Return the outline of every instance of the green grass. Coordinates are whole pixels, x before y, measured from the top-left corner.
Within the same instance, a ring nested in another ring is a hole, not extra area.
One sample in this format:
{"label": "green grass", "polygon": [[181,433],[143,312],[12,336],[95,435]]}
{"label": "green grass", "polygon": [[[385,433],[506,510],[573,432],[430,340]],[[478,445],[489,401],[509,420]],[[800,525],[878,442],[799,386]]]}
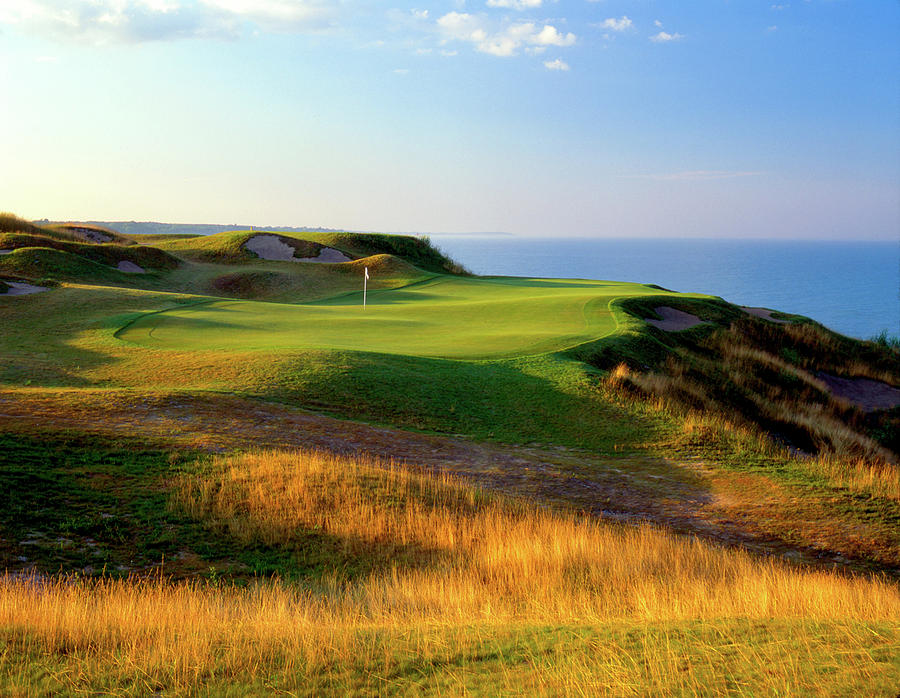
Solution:
{"label": "green grass", "polygon": [[256,302],[213,302],[174,309],[138,319],[117,333],[118,339],[151,348],[193,350],[283,350],[314,348],[462,359],[480,359],[519,356],[558,351],[603,337],[616,330],[616,322],[608,306],[611,300],[630,295],[671,295],[637,284],[539,279],[440,277],[399,289],[370,292],[366,309],[362,307],[362,292],[310,304],[295,306],[264,304]]}
{"label": "green grass", "polygon": [[188,236],[159,236],[153,240],[160,248],[192,261],[223,264],[244,263],[258,259],[255,254],[244,249],[243,245],[254,235],[277,235],[297,250],[295,257],[315,256],[321,247],[333,247],[356,259],[385,254],[396,256],[424,271],[435,273],[466,273],[464,269],[447,257],[426,238],[395,235],[348,233],[283,233],[240,231],[230,231],[202,237]]}

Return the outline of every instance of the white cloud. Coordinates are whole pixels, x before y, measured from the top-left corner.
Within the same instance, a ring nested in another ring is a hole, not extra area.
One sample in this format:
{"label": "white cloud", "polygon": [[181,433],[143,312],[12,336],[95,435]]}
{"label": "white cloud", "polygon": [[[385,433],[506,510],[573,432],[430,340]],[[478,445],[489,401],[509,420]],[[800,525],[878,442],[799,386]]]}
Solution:
{"label": "white cloud", "polygon": [[551,61],[545,61],[544,65],[548,70],[559,71],[569,71],[570,67],[567,63],[562,60],[558,58]]}
{"label": "white cloud", "polygon": [[334,13],[330,0],[4,0],[0,5],[0,23],[16,24],[33,33],[102,44],[116,42],[137,42],[183,38],[234,37],[240,34],[244,25],[249,24],[260,30],[272,32],[301,32],[321,30],[329,25]]}
{"label": "white cloud", "polygon": [[399,68],[392,71],[394,74],[401,75],[405,75],[409,73],[409,69],[402,68]]}
{"label": "white cloud", "polygon": [[441,55],[448,57],[458,56],[458,51],[456,50],[441,50]]}
{"label": "white cloud", "polygon": [[429,10],[421,10],[413,9],[412,14],[414,18],[422,20],[427,19],[429,15]]}
{"label": "white cloud", "polygon": [[661,43],[676,41],[683,39],[684,35],[677,33],[669,33],[664,31],[660,31],[659,33],[650,37],[650,40],[654,42]]}
{"label": "white cloud", "polygon": [[522,10],[540,7],[542,4],[542,0],[487,0],[486,4],[488,7],[499,8],[505,8],[518,10]]}
{"label": "white cloud", "polygon": [[766,28],[766,31],[770,33],[777,31],[778,28],[777,25],[771,25]]}
{"label": "white cloud", "polygon": [[539,26],[532,22],[510,24],[496,31],[489,31],[486,21],[483,17],[465,13],[451,12],[438,19],[437,26],[447,40],[465,41],[473,44],[478,51],[501,57],[515,56],[522,49],[533,49],[537,47],[567,47],[576,43],[576,36],[571,32],[563,33],[551,25]]}
{"label": "white cloud", "polygon": [[662,28],[663,25],[661,21],[657,19],[658,20],[654,20],[654,26],[656,26],[658,28]]}
{"label": "white cloud", "polygon": [[632,20],[626,16],[619,19],[611,18],[606,19],[598,25],[601,28],[619,32],[625,31],[633,26]]}

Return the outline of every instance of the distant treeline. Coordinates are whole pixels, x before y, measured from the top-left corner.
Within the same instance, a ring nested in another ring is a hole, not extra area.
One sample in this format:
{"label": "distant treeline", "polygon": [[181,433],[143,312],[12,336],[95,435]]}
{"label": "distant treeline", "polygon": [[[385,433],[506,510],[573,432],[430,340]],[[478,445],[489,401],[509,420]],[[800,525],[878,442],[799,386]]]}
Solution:
{"label": "distant treeline", "polygon": [[[252,227],[248,224],[232,224],[228,225],[208,224],[187,224],[165,223],[149,221],[145,222],[129,221],[76,221],[80,223],[88,223],[103,226],[124,234],[180,234],[209,235],[226,231],[247,230]],[[253,229],[258,231],[311,232],[350,232],[335,229],[302,227],[285,227],[257,226],[253,225]],[[50,221],[45,219],[33,222],[37,225],[46,225],[52,223],[70,223],[74,221]]]}

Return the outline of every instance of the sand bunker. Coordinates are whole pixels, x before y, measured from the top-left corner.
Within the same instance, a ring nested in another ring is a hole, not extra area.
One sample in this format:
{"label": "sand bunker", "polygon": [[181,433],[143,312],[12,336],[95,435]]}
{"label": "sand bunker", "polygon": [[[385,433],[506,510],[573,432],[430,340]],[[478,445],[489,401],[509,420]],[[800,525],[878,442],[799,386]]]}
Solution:
{"label": "sand bunker", "polygon": [[300,261],[322,263],[340,263],[352,261],[348,256],[336,249],[327,247],[321,249],[319,255],[316,257],[302,258],[295,261]]}
{"label": "sand bunker", "polygon": [[11,250],[3,249],[4,250],[0,250],[0,255],[5,255],[10,254],[15,250]]}
{"label": "sand bunker", "polygon": [[120,271],[127,273],[146,273],[146,270],[134,263],[129,261],[123,260],[118,263],[116,268]]}
{"label": "sand bunker", "polygon": [[32,294],[48,290],[46,287],[37,286],[20,282],[4,281],[11,288],[3,295],[12,296]]}
{"label": "sand bunker", "polygon": [[704,321],[694,315],[669,307],[664,306],[655,308],[654,311],[661,316],[662,320],[646,319],[647,323],[665,331],[679,331],[687,329],[703,323]]}
{"label": "sand bunker", "polygon": [[112,242],[113,237],[91,228],[69,227],[65,230],[68,230],[78,236],[91,242],[100,243]]}
{"label": "sand bunker", "polygon": [[772,310],[760,307],[752,307],[742,306],[742,309],[749,314],[776,323],[783,324],[787,324],[788,320],[779,319],[772,317]]}
{"label": "sand bunker", "polygon": [[333,248],[321,248],[320,253],[317,257],[298,258],[294,256],[295,250],[291,245],[285,243],[277,235],[255,235],[244,244],[244,248],[254,253],[259,257],[266,260],[279,261],[328,263],[339,263],[352,261],[348,256]]}
{"label": "sand bunker", "polygon": [[892,408],[900,404],[900,390],[884,382],[862,378],[843,378],[820,372],[815,376],[827,386],[834,396],[841,398],[857,406],[866,412]]}

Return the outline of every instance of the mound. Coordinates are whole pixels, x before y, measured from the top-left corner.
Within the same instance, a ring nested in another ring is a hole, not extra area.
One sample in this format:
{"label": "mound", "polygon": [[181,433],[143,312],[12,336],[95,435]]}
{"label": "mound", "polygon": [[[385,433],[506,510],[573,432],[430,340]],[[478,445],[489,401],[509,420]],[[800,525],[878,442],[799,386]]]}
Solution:
{"label": "mound", "polygon": [[29,247],[18,249],[0,259],[0,274],[36,279],[56,279],[66,281],[91,281],[113,283],[121,283],[130,276],[110,266],[92,261],[76,254],[47,247]]}
{"label": "mound", "polygon": [[40,234],[45,233],[44,229],[29,222],[10,213],[0,213],[0,233],[21,232],[21,233]]}
{"label": "mound", "polygon": [[288,288],[294,280],[288,275],[280,272],[262,271],[251,271],[228,274],[215,278],[210,285],[210,289],[213,294],[245,299],[263,298]]}
{"label": "mound", "polygon": [[54,231],[65,234],[76,240],[93,243],[112,243],[120,245],[132,245],[136,243],[118,232],[102,226],[86,223],[65,223],[51,225],[44,229],[44,233]]}
{"label": "mound", "polygon": [[102,244],[65,241],[42,235],[15,233],[0,234],[0,250],[7,251],[31,248],[49,248],[79,256],[97,263],[119,268],[124,271],[119,265],[124,264],[128,266],[128,271],[133,272],[137,268],[143,272],[147,269],[160,270],[170,270],[178,266],[178,260],[167,253],[155,248],[136,245],[129,247],[112,244]]}
{"label": "mound", "polygon": [[468,275],[468,271],[461,265],[455,262],[434,246],[426,236],[418,237],[403,235],[392,235],[376,233],[331,233],[314,235],[310,234],[309,238],[322,244],[335,247],[357,257],[366,257],[382,254],[394,255],[405,260],[416,267],[429,272]]}
{"label": "mound", "polygon": [[374,278],[397,276],[408,277],[415,276],[418,270],[411,264],[402,258],[389,254],[378,254],[356,260],[337,269],[345,273],[363,274],[363,268],[368,268],[370,275]]}

